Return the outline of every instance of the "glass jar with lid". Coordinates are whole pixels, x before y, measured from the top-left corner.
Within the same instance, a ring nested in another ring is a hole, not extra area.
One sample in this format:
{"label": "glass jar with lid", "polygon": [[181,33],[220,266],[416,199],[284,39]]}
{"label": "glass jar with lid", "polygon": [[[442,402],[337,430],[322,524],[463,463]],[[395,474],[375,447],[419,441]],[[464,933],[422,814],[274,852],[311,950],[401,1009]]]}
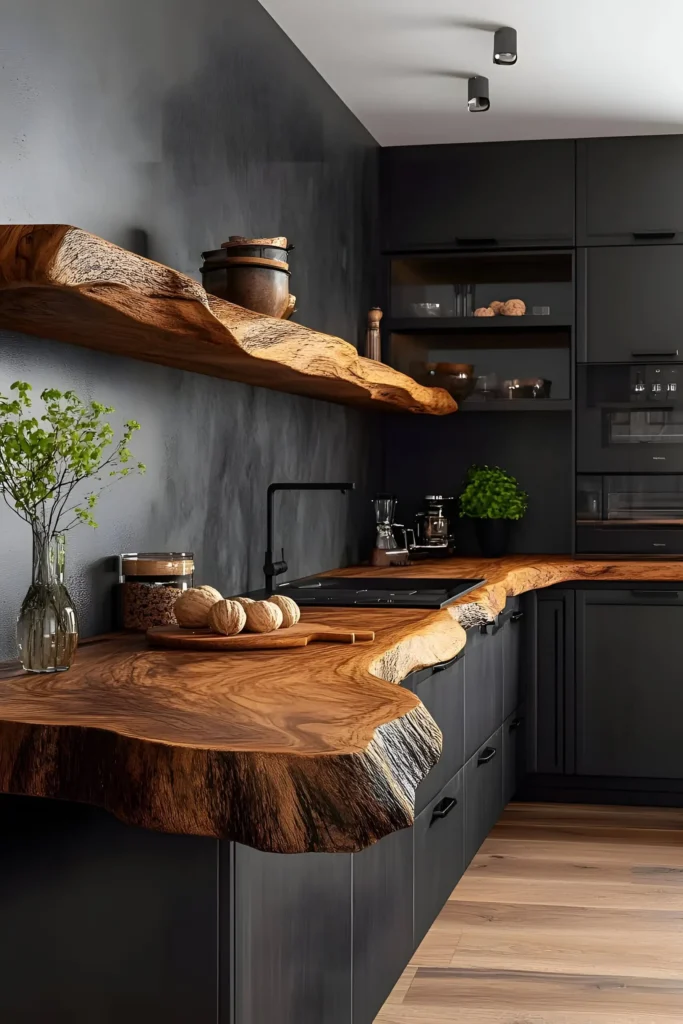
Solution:
{"label": "glass jar with lid", "polygon": [[119,555],[120,615],[123,628],[133,630],[145,630],[151,626],[176,624],[173,607],[181,592],[194,585],[194,556],[192,552],[136,552]]}

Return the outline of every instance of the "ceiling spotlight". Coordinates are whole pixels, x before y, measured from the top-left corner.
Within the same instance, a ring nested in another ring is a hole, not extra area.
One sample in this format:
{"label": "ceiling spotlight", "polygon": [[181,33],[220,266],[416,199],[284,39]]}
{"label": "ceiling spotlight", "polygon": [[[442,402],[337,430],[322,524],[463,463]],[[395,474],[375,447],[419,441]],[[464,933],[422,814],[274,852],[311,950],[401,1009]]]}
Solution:
{"label": "ceiling spotlight", "polygon": [[516,63],[517,59],[517,33],[514,28],[506,27],[502,27],[494,33],[494,51],[493,60],[495,64],[502,65],[512,65]]}
{"label": "ceiling spotlight", "polygon": [[489,91],[489,82],[488,78],[481,76],[473,76],[468,79],[468,108],[470,112],[481,112],[486,111],[490,108]]}

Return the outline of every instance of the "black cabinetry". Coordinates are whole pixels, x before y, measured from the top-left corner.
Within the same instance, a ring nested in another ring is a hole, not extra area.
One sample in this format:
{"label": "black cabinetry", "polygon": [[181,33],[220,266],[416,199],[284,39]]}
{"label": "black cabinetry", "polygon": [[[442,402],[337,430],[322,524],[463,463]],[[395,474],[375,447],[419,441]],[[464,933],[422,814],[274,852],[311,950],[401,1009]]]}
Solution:
{"label": "black cabinetry", "polygon": [[381,151],[380,189],[383,249],[388,250],[439,248],[490,248],[497,245],[572,245],[574,236],[575,147],[573,140],[405,147],[389,148]]}
{"label": "black cabinetry", "polygon": [[577,592],[576,615],[576,771],[578,775],[642,778],[683,779],[683,746],[681,742],[681,722],[683,718],[683,688],[681,684],[681,666],[683,662],[683,591],[659,590],[654,583],[651,590],[635,589],[601,591],[581,590]]}
{"label": "black cabinetry", "polygon": [[453,662],[417,673],[407,680],[406,684],[419,698],[430,713],[441,730],[443,738],[442,754],[438,762],[418,787],[415,802],[416,817],[456,773],[465,761],[464,744],[465,704],[465,654],[463,650]]}
{"label": "black cabinetry", "polygon": [[526,720],[524,708],[520,707],[509,716],[503,724],[502,734],[503,754],[503,806],[507,805],[514,797],[523,780],[525,773]]}
{"label": "black cabinetry", "polygon": [[503,721],[503,630],[496,621],[484,626],[476,626],[468,629],[465,653],[465,757],[469,759]]}
{"label": "black cabinetry", "polygon": [[597,362],[610,362],[683,360],[683,289],[679,286],[683,276],[683,245],[609,246],[579,250],[578,269],[578,357],[580,361]]}
{"label": "black cabinetry", "polygon": [[683,242],[683,135],[582,139],[577,144],[577,244],[641,244],[651,242]]}
{"label": "black cabinetry", "polygon": [[414,941],[416,946],[420,943],[464,872],[465,801],[462,769],[440,792],[416,819],[414,829],[415,885]]}
{"label": "black cabinetry", "polygon": [[560,774],[571,770],[572,753],[571,742],[567,742],[572,709],[574,669],[574,591],[549,589],[536,595],[535,659],[536,663],[530,705],[535,725],[532,741],[529,767],[531,771],[546,774]]}
{"label": "black cabinetry", "polygon": [[503,809],[503,760],[502,741],[503,731],[501,726],[488,739],[466,764],[464,769],[465,791],[465,863],[469,864],[498,819]]}

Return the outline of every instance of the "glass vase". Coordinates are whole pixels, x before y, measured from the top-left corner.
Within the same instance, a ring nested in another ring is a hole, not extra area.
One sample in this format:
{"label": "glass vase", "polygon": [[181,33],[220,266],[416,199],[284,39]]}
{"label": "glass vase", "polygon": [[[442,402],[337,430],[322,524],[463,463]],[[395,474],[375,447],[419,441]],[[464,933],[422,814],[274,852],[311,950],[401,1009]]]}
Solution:
{"label": "glass vase", "polygon": [[64,534],[50,535],[38,524],[33,524],[33,554],[32,583],[23,601],[17,621],[17,640],[18,656],[25,671],[39,673],[51,673],[65,671],[70,667],[78,644],[78,627],[76,611],[64,582],[65,550]]}

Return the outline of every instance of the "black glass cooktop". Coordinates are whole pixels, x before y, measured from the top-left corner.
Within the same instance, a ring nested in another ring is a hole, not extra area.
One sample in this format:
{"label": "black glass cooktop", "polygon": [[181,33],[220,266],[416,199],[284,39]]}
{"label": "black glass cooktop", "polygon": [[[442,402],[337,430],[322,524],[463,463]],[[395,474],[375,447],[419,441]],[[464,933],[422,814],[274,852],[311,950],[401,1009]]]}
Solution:
{"label": "black glass cooktop", "polygon": [[[486,582],[484,578],[456,579],[433,579],[382,577],[339,577],[327,576],[310,578],[284,583],[275,588],[275,592],[291,596],[299,605],[356,606],[366,607],[381,606],[399,606],[411,608],[441,608]],[[265,591],[257,591],[248,595],[256,600],[268,596]]]}

